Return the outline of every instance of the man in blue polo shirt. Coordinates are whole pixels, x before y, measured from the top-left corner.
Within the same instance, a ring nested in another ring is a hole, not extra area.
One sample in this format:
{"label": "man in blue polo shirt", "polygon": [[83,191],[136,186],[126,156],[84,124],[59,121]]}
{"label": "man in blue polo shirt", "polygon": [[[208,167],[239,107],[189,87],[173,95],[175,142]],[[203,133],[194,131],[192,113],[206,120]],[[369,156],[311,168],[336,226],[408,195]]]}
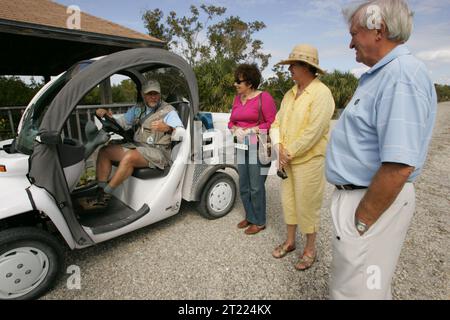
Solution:
{"label": "man in blue polo shirt", "polygon": [[402,246],[415,209],[414,182],[421,172],[425,161],[435,120],[437,103],[435,88],[423,63],[413,57],[404,43],[409,39],[412,27],[412,14],[404,0],[378,0],[366,2],[358,7],[344,9],[343,13],[348,22],[352,39],[349,47],[356,50],[356,60],[371,68],[360,77],[358,88],[332,133],[326,156],[326,169],[327,181],[337,186],[332,199],[331,210],[334,228],[332,269],[330,295],[332,299],[391,299],[391,282]]}
{"label": "man in blue polo shirt", "polygon": [[[135,127],[133,141],[123,144],[109,144],[99,150],[96,166],[96,172],[99,193],[94,197],[84,199],[79,204],[86,210],[107,208],[109,200],[117,187],[132,175],[135,168],[143,168],[147,167],[163,169],[171,163],[171,133],[178,128],[183,128],[183,124],[175,108],[161,99],[161,87],[158,81],[150,79],[143,84],[142,90],[143,102],[129,109],[124,115],[120,115],[116,120],[125,130]],[[111,112],[103,108],[99,108],[95,111],[97,116],[102,117],[106,115],[113,116]],[[119,162],[118,168],[109,180],[112,170],[113,162]]]}

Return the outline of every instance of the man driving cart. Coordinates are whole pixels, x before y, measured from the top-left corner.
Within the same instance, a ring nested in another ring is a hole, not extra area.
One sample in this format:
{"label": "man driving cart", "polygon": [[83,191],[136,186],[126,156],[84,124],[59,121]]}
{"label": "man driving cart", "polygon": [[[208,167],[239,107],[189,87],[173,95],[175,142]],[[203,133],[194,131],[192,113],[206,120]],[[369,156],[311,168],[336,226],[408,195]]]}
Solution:
{"label": "man driving cart", "polygon": [[[182,122],[175,108],[161,99],[161,88],[159,82],[155,80],[148,80],[142,87],[142,94],[144,102],[131,107],[125,114],[113,119],[125,130],[133,129],[134,134],[133,141],[120,144],[110,144],[100,149],[97,159],[96,168],[96,174],[99,190],[95,197],[86,199],[81,204],[85,210],[100,209],[105,209],[115,189],[130,176],[136,168],[158,168],[162,170],[171,163],[171,134],[178,127],[183,127]],[[96,111],[96,117],[112,119],[112,112],[99,107]],[[108,181],[114,162],[119,162],[118,167],[111,179]]]}

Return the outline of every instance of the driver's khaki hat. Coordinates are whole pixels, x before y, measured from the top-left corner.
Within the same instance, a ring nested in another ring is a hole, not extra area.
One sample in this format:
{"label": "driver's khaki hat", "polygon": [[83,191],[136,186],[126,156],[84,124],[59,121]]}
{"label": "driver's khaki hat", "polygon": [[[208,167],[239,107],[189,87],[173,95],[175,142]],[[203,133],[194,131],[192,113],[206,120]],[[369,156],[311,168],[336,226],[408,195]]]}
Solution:
{"label": "driver's khaki hat", "polygon": [[161,93],[161,90],[159,82],[151,79],[152,80],[149,80],[143,85],[142,90],[143,94],[146,94],[153,91],[154,92]]}
{"label": "driver's khaki hat", "polygon": [[276,64],[290,64],[294,63],[298,61],[304,62],[316,68],[318,72],[324,74],[325,72],[319,65],[319,61],[318,50],[314,47],[310,45],[306,44],[300,44],[295,46],[287,59],[282,61]]}

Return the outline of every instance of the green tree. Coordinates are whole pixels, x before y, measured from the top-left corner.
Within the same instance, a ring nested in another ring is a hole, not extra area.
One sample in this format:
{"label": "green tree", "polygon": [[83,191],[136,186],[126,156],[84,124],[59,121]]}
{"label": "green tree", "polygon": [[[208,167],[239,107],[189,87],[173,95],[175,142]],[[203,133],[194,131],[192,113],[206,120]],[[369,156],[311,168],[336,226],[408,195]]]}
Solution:
{"label": "green tree", "polygon": [[[10,77],[0,76],[0,138],[3,139],[12,137],[11,132],[9,115],[6,111],[2,111],[2,107],[27,106],[33,97],[40,89],[44,84],[36,81],[32,76],[30,84],[27,84],[18,77]],[[11,113],[12,119],[16,129],[21,117],[21,111],[15,111]]]}
{"label": "green tree", "polygon": [[133,81],[129,79],[125,79],[127,80],[122,80],[120,84],[114,85],[112,87],[112,99],[113,103],[135,103],[136,101],[137,94],[136,87]]}
{"label": "green tree", "polygon": [[154,10],[149,10],[144,13],[143,18],[145,27],[150,31],[151,35],[161,40],[166,42],[165,48],[170,50],[171,39],[172,41],[172,35],[169,28],[165,27],[161,21],[163,18],[163,13],[159,8]]}
{"label": "green tree", "polygon": [[320,77],[322,82],[329,87],[332,92],[335,102],[337,110],[338,109],[344,108],[351,99],[358,85],[358,79],[350,72],[344,72],[336,70],[334,72],[326,74]]}
{"label": "green tree", "polygon": [[159,9],[150,10],[143,14],[144,23],[150,34],[168,42],[166,48],[183,56],[193,68],[198,79],[200,100],[203,111],[229,111],[235,91],[233,87],[234,71],[237,65],[244,62],[257,63],[262,70],[267,67],[270,55],[262,52],[263,45],[262,41],[253,38],[255,33],[265,28],[265,24],[261,21],[247,22],[243,21],[238,17],[233,16],[217,21],[215,21],[226,13],[226,8],[202,4],[200,9],[193,5],[190,8],[190,16],[178,17],[174,10],[167,16],[165,24],[161,22],[164,18],[163,12]]}
{"label": "green tree", "polygon": [[112,91],[113,89],[113,94],[114,96],[114,92],[119,91],[122,93],[120,101],[119,99],[114,100],[113,96],[113,101],[124,103],[132,102],[136,102],[137,92],[135,83],[131,80],[127,79],[122,81],[119,85],[115,86],[113,86]]}
{"label": "green tree", "polygon": [[213,112],[230,112],[232,107],[233,99],[236,91],[233,85],[234,81],[234,70],[236,66],[235,61],[219,56],[217,56],[209,61],[205,61],[194,68],[195,73],[203,76],[198,76],[199,93],[200,105],[201,110]]}
{"label": "green tree", "polygon": [[[352,97],[358,85],[358,80],[354,75],[349,72],[343,72],[335,70],[337,71],[320,76],[319,79],[331,90],[337,109],[343,109]],[[274,76],[266,80],[263,84],[264,89],[271,93],[279,107],[286,92],[291,89],[294,84],[290,76],[290,73],[281,66],[275,66],[272,70],[275,74]]]}
{"label": "green tree", "polygon": [[[132,80],[126,79],[119,84],[113,85],[111,89],[112,91],[112,99],[113,103],[132,103],[136,102],[137,93],[134,82]],[[82,101],[78,104],[83,105],[101,105],[100,89],[98,85],[95,88],[90,91],[87,95],[83,97]]]}
{"label": "green tree", "polygon": [[176,12],[171,11],[167,17],[165,23],[161,23],[164,18],[164,13],[159,9],[149,10],[143,14],[143,18],[145,26],[151,35],[160,39],[166,42],[166,48],[180,54],[193,66],[201,59],[209,59],[211,53],[210,46],[199,39],[200,35],[211,21],[216,17],[224,14],[226,9],[222,7],[210,6],[203,5],[199,6],[207,17],[203,23],[200,20],[200,11],[194,4],[190,8],[190,16],[178,17]]}
{"label": "green tree", "polygon": [[79,105],[97,105],[101,104],[100,91],[99,86],[94,87],[89,93],[85,95],[79,103]]}
{"label": "green tree", "polygon": [[262,88],[270,93],[274,99],[278,108],[280,107],[282,99],[287,91],[291,89],[295,85],[288,71],[286,71],[285,67],[279,65],[275,65],[272,69],[275,75],[271,77],[262,83]]}
{"label": "green tree", "polygon": [[450,86],[448,85],[435,84],[438,100],[438,102],[450,101]]}
{"label": "green tree", "polygon": [[0,76],[0,107],[22,106],[26,106],[37,92],[43,85],[43,83],[36,82],[35,78],[31,78],[31,82],[29,85],[24,82],[17,76],[12,77],[8,77]]}
{"label": "green tree", "polygon": [[269,54],[265,54],[261,51],[263,45],[262,41],[252,38],[253,34],[265,28],[266,26],[263,22],[258,21],[247,23],[241,20],[239,17],[232,16],[208,28],[208,36],[209,42],[217,55],[238,63],[244,61],[254,63],[260,62],[261,70],[263,70],[267,67],[269,59],[272,56]]}

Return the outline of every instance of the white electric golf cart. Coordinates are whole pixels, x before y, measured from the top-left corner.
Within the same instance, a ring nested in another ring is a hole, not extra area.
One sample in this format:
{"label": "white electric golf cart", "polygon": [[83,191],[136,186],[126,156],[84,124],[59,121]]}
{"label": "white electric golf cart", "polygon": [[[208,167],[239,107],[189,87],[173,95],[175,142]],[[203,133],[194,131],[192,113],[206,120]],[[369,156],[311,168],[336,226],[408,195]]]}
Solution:
{"label": "white electric golf cart", "polygon": [[[209,124],[193,120],[206,116],[199,112],[198,90],[195,75],[187,63],[177,55],[164,50],[147,48],[122,51],[102,58],[80,62],[45,86],[32,100],[22,116],[18,135],[14,140],[0,141],[0,299],[30,299],[39,297],[55,283],[63,267],[63,248],[80,249],[117,237],[179,213],[182,200],[198,202],[199,212],[209,220],[225,216],[234,206],[236,187],[233,178],[224,171],[228,167],[235,169],[233,164],[211,164],[192,159],[201,159],[203,150],[220,150],[211,146],[215,141],[210,132],[202,133]],[[120,128],[113,118],[104,118],[99,121],[80,105],[86,96],[114,75],[126,76],[135,87],[136,102],[142,102],[141,89],[142,83],[151,76],[161,82],[163,98],[177,110],[184,126],[175,130],[172,136],[172,164],[165,169],[151,168],[137,169],[130,178],[118,187],[105,210],[84,212],[77,200],[95,195],[98,187],[94,181],[82,183],[80,178],[86,174],[86,163],[94,163],[97,150],[117,137],[128,139],[129,135]]]}

